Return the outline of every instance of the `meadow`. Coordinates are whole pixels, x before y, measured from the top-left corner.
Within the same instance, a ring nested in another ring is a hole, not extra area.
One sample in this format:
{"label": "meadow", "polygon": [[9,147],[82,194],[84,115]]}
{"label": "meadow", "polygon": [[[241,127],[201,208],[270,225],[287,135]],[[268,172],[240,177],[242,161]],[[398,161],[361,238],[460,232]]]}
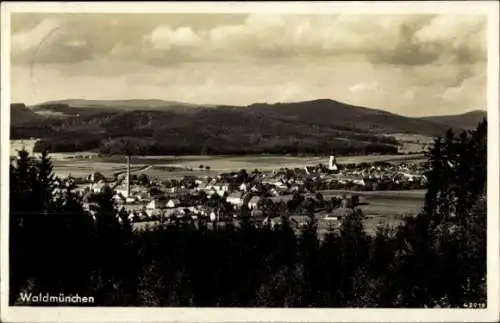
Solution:
{"label": "meadow", "polygon": [[[417,214],[423,206],[425,194],[425,190],[389,191],[358,191],[336,190],[324,190],[320,192],[325,200],[329,199],[335,196],[348,195],[354,194],[359,195],[363,204],[359,207],[363,212],[365,219],[364,223],[367,233],[374,234],[377,228],[380,224],[394,227],[400,224],[405,216],[413,216]],[[319,221],[319,233],[325,233],[329,226],[323,221]],[[287,200],[291,199],[291,195],[272,198],[275,200]]]}
{"label": "meadow", "polygon": [[[328,157],[309,157],[258,155],[236,156],[133,156],[130,163],[135,166],[152,166],[141,172],[149,176],[157,177],[163,179],[179,178],[186,175],[205,176],[212,176],[222,172],[236,171],[243,169],[250,171],[256,169],[268,171],[281,168],[301,168],[307,165],[328,164]],[[88,159],[70,159],[71,154],[58,154],[52,156],[55,166],[54,171],[60,176],[66,176],[70,174],[74,176],[88,175],[93,172],[101,172],[104,176],[109,176],[125,167],[125,158],[121,156],[95,157]],[[358,156],[345,156],[337,157],[338,163],[356,163],[382,161],[397,163],[407,161],[425,161],[424,154],[414,154],[412,155],[380,155]],[[177,169],[173,171],[166,167],[173,167]],[[205,169],[208,165],[209,170]]]}

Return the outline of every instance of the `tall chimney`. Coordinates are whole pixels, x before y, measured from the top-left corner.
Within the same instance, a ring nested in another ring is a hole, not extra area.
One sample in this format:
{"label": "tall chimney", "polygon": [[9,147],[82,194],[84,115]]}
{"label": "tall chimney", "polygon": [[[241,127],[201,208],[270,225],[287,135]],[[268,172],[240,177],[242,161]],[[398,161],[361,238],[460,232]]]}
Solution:
{"label": "tall chimney", "polygon": [[127,179],[126,194],[127,196],[125,197],[130,197],[130,155],[127,155],[127,175],[126,181]]}

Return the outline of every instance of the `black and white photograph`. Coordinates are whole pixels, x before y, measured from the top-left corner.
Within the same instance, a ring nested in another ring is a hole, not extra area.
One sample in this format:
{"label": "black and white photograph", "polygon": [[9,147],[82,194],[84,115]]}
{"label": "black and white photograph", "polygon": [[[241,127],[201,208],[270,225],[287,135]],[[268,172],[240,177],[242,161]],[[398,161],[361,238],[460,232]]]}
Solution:
{"label": "black and white photograph", "polygon": [[499,321],[498,94],[498,1],[383,2],[168,3],[2,3],[2,103],[1,107],[2,321],[177,321],[181,322],[320,321]]}

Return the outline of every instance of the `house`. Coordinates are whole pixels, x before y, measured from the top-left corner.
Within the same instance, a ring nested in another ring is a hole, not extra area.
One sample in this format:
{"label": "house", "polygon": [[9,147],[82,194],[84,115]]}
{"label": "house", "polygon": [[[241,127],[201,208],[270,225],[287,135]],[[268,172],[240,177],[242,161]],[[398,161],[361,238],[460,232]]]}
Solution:
{"label": "house", "polygon": [[133,197],[126,197],[125,199],[125,203],[132,203],[136,202],[136,199]]}
{"label": "house", "polygon": [[408,181],[421,180],[421,176],[419,175],[406,173],[402,173],[403,177],[407,179]]}
{"label": "house", "polygon": [[147,217],[152,218],[150,217],[156,216],[160,216],[162,214],[161,210],[156,208],[152,209],[148,208],[150,209],[146,209],[145,213],[147,214]]}
{"label": "house", "polygon": [[316,168],[313,166],[305,166],[304,169],[307,175],[309,175],[315,172],[316,172]]}
{"label": "house", "polygon": [[166,203],[166,207],[170,208],[174,208],[180,205],[180,201],[177,199],[171,199]]}
{"label": "house", "polygon": [[133,222],[136,221],[137,217],[137,215],[135,211],[130,211],[128,217],[129,221]]}
{"label": "house", "polygon": [[167,209],[166,211],[165,209],[164,216],[168,218],[169,218],[175,215],[176,211],[175,209]]}
{"label": "house", "polygon": [[242,183],[241,185],[240,183],[239,190],[243,192],[247,192],[249,189],[249,184],[247,183]]}
{"label": "house", "polygon": [[364,186],[366,185],[366,183],[364,179],[362,178],[356,178],[352,180],[353,183],[357,185]]}
{"label": "house", "polygon": [[262,222],[263,225],[269,225],[271,229],[273,229],[277,226],[281,225],[282,224],[282,220],[281,217],[273,217],[275,218],[266,217]]}
{"label": "house", "polygon": [[229,191],[229,185],[227,184],[217,184],[219,185],[214,185],[213,188],[219,196],[223,196],[225,193]]}
{"label": "house", "polygon": [[194,184],[195,182],[195,190],[199,191],[200,190],[205,190],[209,184],[210,182],[210,180],[208,179],[195,179]]}
{"label": "house", "polygon": [[165,207],[165,201],[163,200],[157,199],[153,199],[146,205],[146,209],[160,209]]}
{"label": "house", "polygon": [[272,188],[269,192],[270,194],[276,197],[276,196],[280,196],[281,194],[279,193],[281,192],[276,189],[276,188]]}
{"label": "house", "polygon": [[251,223],[254,225],[260,225],[264,223],[265,218],[264,213],[260,210],[252,210],[251,213],[250,223]]}
{"label": "house", "polygon": [[341,220],[343,219],[352,213],[352,210],[348,208],[342,207],[341,207],[333,210],[328,216],[328,217],[332,218],[336,218],[337,220]]}
{"label": "house", "polygon": [[338,221],[339,219],[338,217],[332,214],[327,214],[324,218],[323,216],[323,220],[330,222],[331,221]]}
{"label": "house", "polygon": [[209,217],[211,221],[216,221],[217,218],[218,220],[218,216],[215,211],[211,211],[209,214]]}
{"label": "house", "polygon": [[308,224],[310,220],[308,216],[302,215],[291,215],[289,219],[290,219],[290,223],[295,225],[298,228],[302,227]]}
{"label": "house", "polygon": [[218,195],[217,191],[213,188],[211,188],[206,191],[208,197],[211,197],[215,195]]}
{"label": "house", "polygon": [[257,208],[258,205],[262,199],[260,196],[253,196],[248,203],[248,207],[249,209],[253,209]]}
{"label": "house", "polygon": [[272,183],[276,188],[281,189],[285,189],[289,186],[287,186],[284,180],[278,180],[280,181],[276,181]]}
{"label": "house", "polygon": [[231,204],[236,206],[240,206],[243,205],[243,194],[238,192],[233,192],[235,193],[230,194],[226,199],[227,202]]}
{"label": "house", "polygon": [[106,185],[106,183],[104,181],[100,180],[99,182],[92,185],[91,184],[91,188],[92,192],[97,193],[99,193],[103,191]]}
{"label": "house", "polygon": [[166,218],[167,218],[178,217],[176,218],[182,217],[186,214],[185,209],[181,207],[176,207],[178,208],[170,208],[165,210],[163,214]]}

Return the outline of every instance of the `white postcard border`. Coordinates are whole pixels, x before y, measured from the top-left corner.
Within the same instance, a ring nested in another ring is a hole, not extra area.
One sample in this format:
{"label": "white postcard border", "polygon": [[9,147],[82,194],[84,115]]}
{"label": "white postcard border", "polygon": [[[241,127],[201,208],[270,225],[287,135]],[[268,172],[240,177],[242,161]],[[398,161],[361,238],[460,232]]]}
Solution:
{"label": "white postcard border", "polygon": [[[174,2],[166,3],[148,2],[112,3],[68,2],[64,3],[44,2],[14,2],[1,4],[1,64],[1,184],[1,278],[1,320],[8,322],[153,322],[160,321],[179,322],[379,322],[434,321],[457,322],[498,321],[499,308],[499,204],[499,113],[498,109],[499,71],[499,34],[498,1],[427,2],[308,2],[217,2]],[[8,218],[9,210],[8,179],[10,116],[10,15],[14,12],[29,12],[80,13],[84,12],[103,13],[185,13],[189,12],[206,13],[251,13],[256,12],[317,14],[330,12],[360,14],[399,14],[432,13],[460,14],[481,13],[488,16],[488,180],[488,251],[488,309],[482,309],[313,309],[285,309],[169,308],[46,308],[8,307]]]}

